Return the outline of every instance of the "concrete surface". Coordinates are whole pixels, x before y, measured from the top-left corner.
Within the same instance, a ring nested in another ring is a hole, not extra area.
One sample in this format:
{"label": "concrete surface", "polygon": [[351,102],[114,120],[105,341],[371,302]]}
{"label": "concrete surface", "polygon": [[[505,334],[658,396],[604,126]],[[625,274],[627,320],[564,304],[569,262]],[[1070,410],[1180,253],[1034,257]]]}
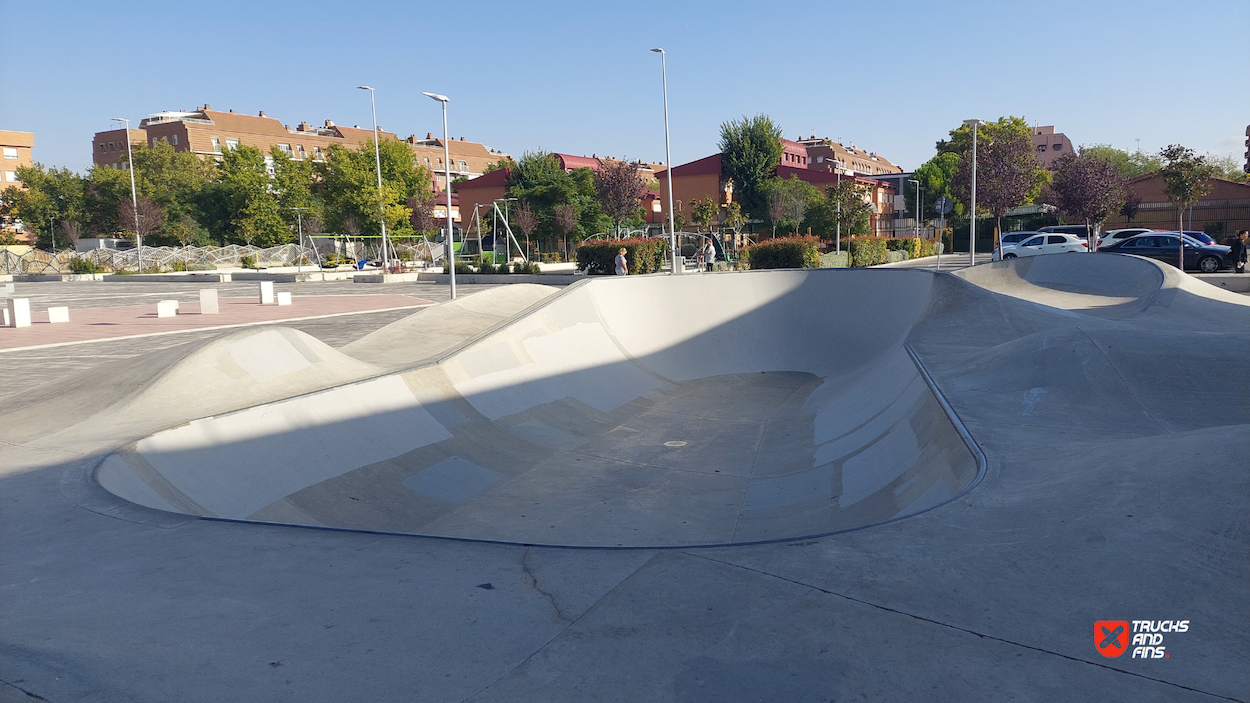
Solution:
{"label": "concrete surface", "polygon": [[[881,383],[915,384],[902,373],[914,356],[989,460],[986,475],[972,491],[921,514],[866,529],[775,544],[694,549],[568,550],[211,521],[123,502],[91,480],[92,469],[113,449],[195,424],[136,416],[130,425],[92,424],[93,407],[40,415],[25,405],[30,434],[0,443],[4,549],[0,553],[0,677],[6,697],[53,700],[688,701],[759,700],[1248,700],[1250,552],[1244,515],[1248,495],[1250,302],[1148,261],[1067,273],[1017,261],[950,274],[916,271],[757,272],[594,281],[567,289],[430,366],[329,387],[347,392],[344,402],[313,406],[332,413],[330,438],[382,457],[402,442],[490,449],[519,459],[560,446],[574,432],[644,398],[647,412],[703,417],[702,436],[778,407],[789,437],[754,454],[791,469],[822,433],[819,412],[809,420],[786,403],[798,396],[848,422],[884,403],[883,417],[911,404],[891,402]],[[1094,619],[1189,619],[1189,633],[1167,635],[1168,659],[1103,658],[1090,641]],[[455,454],[429,463],[393,489],[455,499],[501,467]],[[628,423],[641,437],[594,448],[600,458],[660,451],[650,438],[682,422]],[[337,485],[347,500],[417,466],[371,463],[375,479]],[[111,391],[77,378],[82,392],[102,404],[140,386],[115,374]],[[318,450],[297,446],[260,469],[289,475],[289,457],[341,451],[322,437]],[[516,533],[531,505],[496,500],[494,516]],[[731,468],[746,453],[726,451],[679,468]],[[399,428],[378,434],[385,443],[365,448],[372,419]],[[457,438],[454,432],[491,423],[500,433]],[[255,423],[238,423],[263,443],[276,436]],[[586,536],[622,527],[600,519],[586,524]],[[544,495],[560,498],[575,491],[557,478]],[[281,415],[273,401],[223,416],[239,419],[266,407]],[[447,394],[452,403],[411,403],[410,398]],[[924,422],[905,423],[927,448]],[[273,373],[292,366],[266,352]],[[35,406],[53,393],[26,393]],[[609,344],[593,344],[596,324]],[[317,357],[352,363],[321,349]]]}

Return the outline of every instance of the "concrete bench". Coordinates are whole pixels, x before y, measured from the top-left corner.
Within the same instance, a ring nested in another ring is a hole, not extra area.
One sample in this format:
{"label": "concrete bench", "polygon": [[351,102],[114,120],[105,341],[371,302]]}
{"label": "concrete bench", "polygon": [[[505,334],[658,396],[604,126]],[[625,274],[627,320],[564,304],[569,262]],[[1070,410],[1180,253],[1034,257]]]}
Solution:
{"label": "concrete bench", "polygon": [[200,311],[201,314],[219,314],[218,290],[214,289],[202,289],[199,291]]}
{"label": "concrete bench", "polygon": [[65,323],[69,322],[69,308],[66,306],[57,306],[48,308],[49,323]]}
{"label": "concrete bench", "polygon": [[14,328],[30,327],[31,321],[29,299],[23,298],[9,298],[5,309],[6,317],[5,322],[7,326]]}
{"label": "concrete bench", "polygon": [[274,304],[274,283],[271,281],[260,281],[258,285],[259,291],[259,301],[261,305]]}
{"label": "concrete bench", "polygon": [[282,306],[288,306],[292,304],[292,294],[289,292],[277,292],[276,297],[277,305]]}
{"label": "concrete bench", "polygon": [[157,317],[160,318],[173,317],[177,315],[178,309],[178,300],[163,300],[158,302],[157,307]]}

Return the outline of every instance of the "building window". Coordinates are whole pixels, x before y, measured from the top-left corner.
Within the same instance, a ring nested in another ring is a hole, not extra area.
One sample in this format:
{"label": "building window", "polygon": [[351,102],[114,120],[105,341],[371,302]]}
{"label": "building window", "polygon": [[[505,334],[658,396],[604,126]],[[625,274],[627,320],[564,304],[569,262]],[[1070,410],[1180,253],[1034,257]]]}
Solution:
{"label": "building window", "polygon": [[298,156],[301,161],[307,158],[307,154],[303,145],[302,144],[297,146],[298,152]]}
{"label": "building window", "polygon": [[171,138],[173,146],[174,145],[178,145],[178,136],[174,134]]}
{"label": "building window", "polygon": [[13,171],[5,171],[5,180],[10,183],[18,183],[17,173]]}
{"label": "building window", "polygon": [[288,155],[292,154],[291,146],[288,144],[277,144],[278,148],[284,153]]}
{"label": "building window", "polygon": [[1058,151],[1062,150],[1062,144],[1058,143],[1057,143],[1052,146],[1052,150],[1054,151]]}
{"label": "building window", "polygon": [[108,150],[111,152],[115,151],[115,143],[110,142],[108,145]]}
{"label": "building window", "polygon": [[430,161],[428,157],[424,157],[425,166],[428,168],[431,166]]}
{"label": "building window", "polygon": [[14,159],[14,160],[18,158],[18,152],[16,148],[12,147],[3,147],[3,158],[8,159]]}
{"label": "building window", "polygon": [[459,161],[458,162],[459,166],[459,170],[463,172],[468,171],[467,163],[465,161],[461,160]]}
{"label": "building window", "polygon": [[320,146],[314,146],[314,160],[320,160],[324,157]]}
{"label": "building window", "polygon": [[239,146],[239,139],[235,138],[226,138],[226,148],[229,150],[237,149]]}
{"label": "building window", "polygon": [[213,153],[221,153],[221,147],[220,142],[218,137],[212,136],[210,139]]}
{"label": "building window", "polygon": [[102,153],[106,151],[106,148],[104,143],[100,143],[99,146],[100,150]]}

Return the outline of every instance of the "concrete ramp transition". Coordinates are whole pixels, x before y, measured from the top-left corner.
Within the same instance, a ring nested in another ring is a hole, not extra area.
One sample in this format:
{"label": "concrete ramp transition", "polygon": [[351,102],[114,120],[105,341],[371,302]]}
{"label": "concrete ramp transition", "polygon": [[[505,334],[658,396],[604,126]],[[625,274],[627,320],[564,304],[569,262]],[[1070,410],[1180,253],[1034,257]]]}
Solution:
{"label": "concrete ramp transition", "polygon": [[[131,443],[103,460],[95,475],[103,487],[128,500],[157,509],[210,517],[537,544],[618,547],[657,547],[767,541],[830,533],[905,517],[944,503],[974,485],[984,465],[978,450],[943,404],[906,343],[917,322],[933,313],[936,276],[925,270],[804,270],[675,277],[659,276],[593,279],[545,298],[528,312],[435,362],[179,425]],[[374,339],[369,361],[389,363]]]}

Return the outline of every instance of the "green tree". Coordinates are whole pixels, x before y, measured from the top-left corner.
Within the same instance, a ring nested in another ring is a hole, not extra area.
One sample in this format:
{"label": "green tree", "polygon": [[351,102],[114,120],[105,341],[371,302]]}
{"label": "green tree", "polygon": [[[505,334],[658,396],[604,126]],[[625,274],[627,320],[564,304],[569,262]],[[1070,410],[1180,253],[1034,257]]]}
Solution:
{"label": "green tree", "polygon": [[1125,181],[1113,164],[1103,158],[1101,154],[1091,154],[1084,150],[1076,154],[1068,153],[1059,158],[1055,164],[1053,183],[1048,190],[1050,200],[1065,215],[1094,226],[1092,235],[1096,240],[1102,222],[1125,202]]}
{"label": "green tree", "polygon": [[822,196],[812,201],[805,215],[803,226],[810,227],[813,234],[824,240],[833,241],[840,233],[841,237],[865,235],[871,233],[871,208],[868,202],[869,188],[848,177],[836,184],[827,188]]}
{"label": "green tree", "polygon": [[1164,163],[1160,173],[1164,183],[1164,192],[1178,208],[1178,230],[1183,230],[1184,211],[1195,203],[1203,196],[1210,192],[1212,187],[1210,180],[1215,174],[1215,169],[1204,157],[1196,155],[1193,150],[1175,143],[1161,150],[1160,155]]}
{"label": "green tree", "polygon": [[551,251],[553,242],[565,236],[556,222],[556,210],[562,205],[571,205],[577,213],[578,223],[568,236],[575,242],[593,234],[607,231],[613,227],[613,221],[602,212],[594,171],[586,168],[573,169],[571,173],[563,170],[555,157],[545,151],[527,152],[512,166],[507,187],[507,195],[528,204],[538,220],[535,233],[544,251]]}
{"label": "green tree", "polygon": [[88,232],[98,237],[111,237],[116,235],[123,229],[118,220],[118,210],[121,200],[131,198],[129,175],[126,171],[93,165],[85,177],[84,205],[87,228]]}
{"label": "green tree", "polygon": [[17,177],[26,188],[14,188],[6,191],[0,210],[4,215],[20,221],[24,230],[36,234],[36,247],[50,251],[55,237],[57,249],[64,248],[69,242],[55,235],[59,230],[59,223],[70,221],[81,224],[86,218],[85,203],[85,179],[66,168],[49,168],[37,163],[30,166],[17,168]]}
{"label": "green tree", "polygon": [[326,224],[332,229],[342,231],[348,219],[353,218],[359,223],[363,234],[377,236],[381,234],[381,225],[384,216],[389,237],[402,238],[415,236],[410,220],[411,213],[406,205],[408,199],[431,186],[431,174],[422,166],[418,165],[410,149],[405,143],[395,139],[382,139],[378,145],[383,183],[381,195],[378,190],[376,161],[373,141],[365,142],[356,150],[335,145],[329,148],[325,159],[311,167],[317,183],[314,193],[320,197],[324,207]]}
{"label": "green tree", "polygon": [[699,231],[713,232],[716,226],[719,215],[719,206],[714,197],[709,196],[707,198],[693,201],[692,206],[692,214],[693,220],[699,229]]}
{"label": "green tree", "polygon": [[174,244],[178,239],[165,229],[189,220],[194,221],[200,217],[198,206],[200,193],[214,181],[218,175],[212,161],[206,160],[190,151],[177,151],[172,145],[158,140],[151,148],[141,144],[133,147],[135,183],[138,194],[148,198],[165,212],[165,223],[145,236],[144,242],[156,246]]}
{"label": "green tree", "polygon": [[822,196],[817,188],[792,175],[787,179],[774,178],[768,183],[767,191],[769,219],[774,224],[774,237],[777,225],[796,233],[804,221],[806,213]]}
{"label": "green tree", "polygon": [[720,150],[722,172],[733,181],[735,192],[744,209],[753,217],[764,218],[768,216],[768,185],[783,154],[782,134],[780,129],[768,115],[759,114],[753,117],[747,117],[723,123],[718,146]]}
{"label": "green tree", "polygon": [[224,195],[228,204],[229,214],[228,229],[231,239],[260,247],[267,247],[295,240],[286,225],[278,200],[271,186],[271,179],[264,156],[260,150],[249,146],[241,146],[224,151],[219,165]]}
{"label": "green tree", "polygon": [[275,146],[270,151],[273,168],[273,174],[270,187],[277,200],[283,219],[291,230],[298,234],[300,218],[307,221],[310,217],[320,219],[323,215],[320,201],[313,196],[313,174],[312,161],[296,159]]}
{"label": "green tree", "polygon": [[[948,151],[937,155],[917,168],[912,177],[920,182],[921,193],[925,212],[934,213],[936,200],[941,197],[952,198],[951,188],[959,164],[959,156]],[[915,185],[903,189],[908,212],[915,212]],[[957,203],[955,214],[962,214],[962,204]]]}
{"label": "green tree", "polygon": [[1089,146],[1081,146],[1080,154],[1106,161],[1124,180],[1132,179],[1150,173],[1158,172],[1162,166],[1162,159],[1157,155],[1139,151],[1129,152],[1104,144],[1097,144]]}

